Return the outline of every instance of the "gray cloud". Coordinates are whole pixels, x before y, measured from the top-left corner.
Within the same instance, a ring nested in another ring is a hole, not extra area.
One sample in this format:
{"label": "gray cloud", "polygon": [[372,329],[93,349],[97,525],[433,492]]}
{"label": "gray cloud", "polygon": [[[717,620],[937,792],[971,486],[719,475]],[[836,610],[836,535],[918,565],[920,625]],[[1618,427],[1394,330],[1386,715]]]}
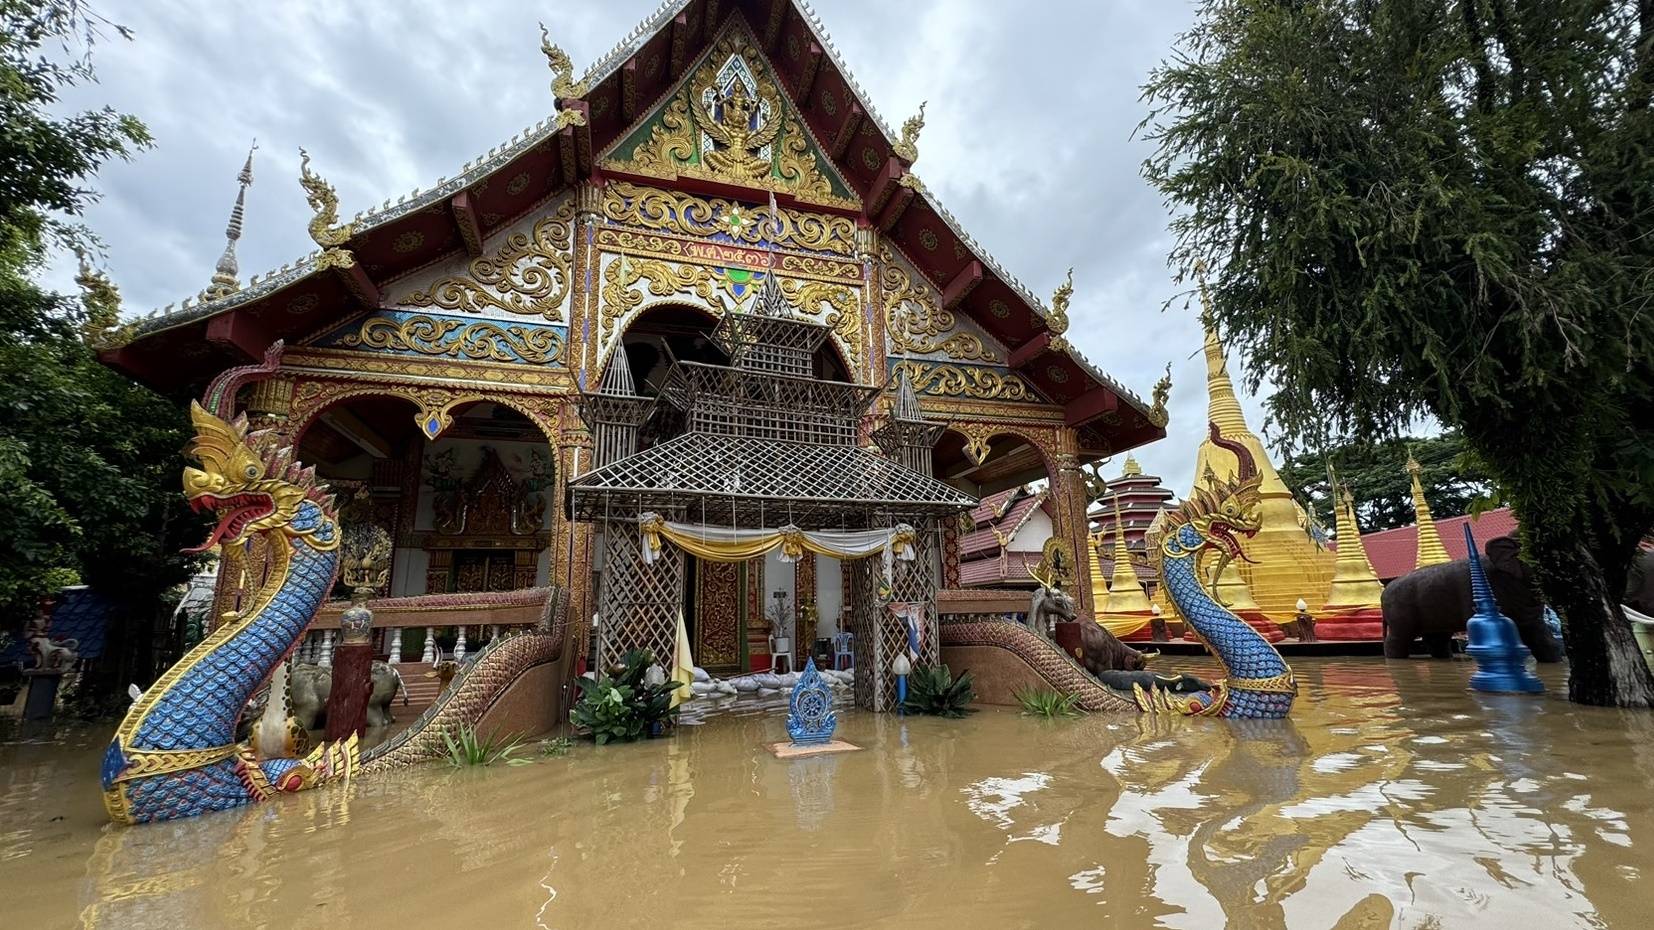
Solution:
{"label": "gray cloud", "polygon": [[[296,181],[301,144],[352,213],[457,172],[462,164],[543,117],[553,108],[535,20],[544,19],[580,68],[599,57],[653,9],[655,0],[552,0],[544,3],[480,2],[223,4],[209,0],[172,0],[105,11],[137,32],[134,42],[108,41],[95,51],[101,84],[74,93],[69,105],[109,104],[145,119],[157,138],[156,150],[104,171],[97,184],[105,196],[86,219],[108,244],[107,269],[134,311],[158,307],[201,290],[212,272],[245,149],[255,135],[260,145],[239,253],[243,279],[309,252],[304,199]],[[1076,270],[1070,339],[1101,367],[1144,396],[1169,361],[1175,381],[1169,438],[1136,453],[1142,464],[1180,493],[1188,489],[1205,420],[1201,334],[1193,311],[1178,297],[1167,270],[1166,208],[1137,173],[1149,147],[1131,136],[1144,113],[1137,88],[1194,15],[1188,3],[1054,1],[1011,5],[995,0],[821,0],[817,10],[846,61],[888,123],[895,125],[929,100],[917,174],[975,237],[1036,293],[1048,294],[1071,264]],[[1258,403],[1242,397],[1254,430],[1263,426]],[[59,263],[51,282],[67,289],[73,271]]]}

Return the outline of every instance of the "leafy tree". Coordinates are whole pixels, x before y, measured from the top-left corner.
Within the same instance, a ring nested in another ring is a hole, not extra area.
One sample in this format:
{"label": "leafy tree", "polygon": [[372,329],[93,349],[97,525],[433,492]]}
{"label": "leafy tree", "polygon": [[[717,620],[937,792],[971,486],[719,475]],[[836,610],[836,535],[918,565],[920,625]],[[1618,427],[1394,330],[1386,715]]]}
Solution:
{"label": "leafy tree", "polygon": [[32,616],[36,599],[53,591],[68,568],[115,602],[97,691],[108,692],[134,678],[147,682],[153,674],[164,592],[188,576],[195,564],[177,551],[204,533],[200,519],[190,514],[176,488],[189,428],[179,406],[122,378],[97,362],[94,343],[107,337],[119,319],[119,294],[103,276],[83,267],[81,300],[46,291],[34,281],[51,246],[74,249],[85,257],[97,244],[74,220],[96,196],[85,184],[110,157],[126,158],[149,144],[149,136],[137,119],[106,109],[63,116],[53,113],[60,89],[92,78],[88,49],[108,29],[127,35],[72,0],[0,0],[0,372],[0,483],[0,608],[13,626]]}
{"label": "leafy tree", "polygon": [[1459,430],[1510,498],[1547,599],[1562,613],[1571,667],[1569,697],[1584,703],[1649,706],[1654,682],[1638,654],[1618,602],[1636,541],[1654,524],[1654,283],[1654,0],[1205,0],[1196,23],[1145,85],[1147,135],[1157,146],[1144,171],[1174,209],[1172,262],[1183,268],[1210,266],[1213,322],[1246,351],[1249,381],[1273,380],[1270,412],[1285,441],[1326,448],[1341,438],[1395,436],[1423,413]]}
{"label": "leafy tree", "polygon": [[1503,501],[1495,480],[1457,432],[1432,437],[1384,439],[1376,442],[1362,441],[1340,444],[1325,454],[1301,453],[1290,457],[1278,471],[1286,485],[1302,500],[1310,501],[1322,526],[1331,527],[1335,524],[1326,468],[1330,463],[1339,481],[1349,486],[1356,505],[1357,522],[1362,533],[1410,525],[1416,520],[1411,491],[1411,477],[1404,466],[1410,452],[1421,466],[1420,482],[1433,515],[1439,519],[1470,513],[1475,506],[1498,506]]}

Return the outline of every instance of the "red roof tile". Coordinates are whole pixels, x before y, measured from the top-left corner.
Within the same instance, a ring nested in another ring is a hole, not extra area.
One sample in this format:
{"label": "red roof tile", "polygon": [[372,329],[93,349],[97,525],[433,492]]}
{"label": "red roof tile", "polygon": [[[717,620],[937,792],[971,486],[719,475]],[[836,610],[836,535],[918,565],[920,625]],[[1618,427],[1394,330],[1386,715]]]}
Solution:
{"label": "red roof tile", "polygon": [[[1376,575],[1381,581],[1388,581],[1412,571],[1416,565],[1417,535],[1416,524],[1362,535],[1361,539]],[[1448,555],[1456,560],[1467,557],[1462,527],[1469,521],[1479,546],[1484,546],[1489,539],[1517,533],[1518,524],[1510,508],[1501,508],[1484,513],[1474,520],[1467,516],[1440,519],[1435,522]]]}

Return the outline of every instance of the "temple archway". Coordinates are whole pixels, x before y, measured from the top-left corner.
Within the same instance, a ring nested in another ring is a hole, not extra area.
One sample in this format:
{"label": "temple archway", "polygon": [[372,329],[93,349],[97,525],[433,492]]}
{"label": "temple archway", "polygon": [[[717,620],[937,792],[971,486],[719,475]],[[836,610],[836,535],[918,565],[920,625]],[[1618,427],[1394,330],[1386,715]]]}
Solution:
{"label": "temple archway", "polygon": [[943,562],[953,574],[946,579],[949,587],[1028,589],[1036,585],[1028,570],[1041,563],[1049,539],[1066,540],[1072,561],[1064,575],[1076,586],[1090,574],[1079,562],[1090,554],[1074,545],[1063,511],[1053,430],[1044,435],[1004,424],[964,424],[947,429],[933,450],[935,477],[978,497],[982,503],[945,530],[944,541],[952,556]]}
{"label": "temple archway", "polygon": [[393,540],[394,552],[388,594],[393,596],[514,590],[548,583],[556,463],[545,432],[515,406],[489,399],[467,401],[444,408],[448,423],[436,438],[429,438],[420,425],[421,405],[390,392],[347,396],[311,413],[298,427],[295,446],[299,460],[316,468],[317,474],[333,488],[344,523],[367,521],[382,527]]}

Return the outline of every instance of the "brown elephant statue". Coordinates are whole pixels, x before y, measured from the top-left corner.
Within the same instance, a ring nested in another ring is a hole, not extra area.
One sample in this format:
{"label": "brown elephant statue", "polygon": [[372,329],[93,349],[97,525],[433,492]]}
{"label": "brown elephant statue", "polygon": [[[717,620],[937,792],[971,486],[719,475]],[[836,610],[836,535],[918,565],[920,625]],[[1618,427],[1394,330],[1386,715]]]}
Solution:
{"label": "brown elephant statue", "polygon": [[1629,572],[1623,604],[1645,615],[1654,616],[1654,549],[1643,549],[1638,552]]}
{"label": "brown elephant statue", "polygon": [[[1384,653],[1387,658],[1409,658],[1415,641],[1422,639],[1432,658],[1449,658],[1453,634],[1464,632],[1469,617],[1474,613],[1468,559],[1418,569],[1387,584],[1381,598],[1384,629]],[[1520,557],[1520,544],[1514,537],[1504,536],[1487,541],[1483,566],[1501,612],[1513,620],[1521,638],[1538,662],[1560,662],[1563,649],[1546,624],[1538,586]]]}

